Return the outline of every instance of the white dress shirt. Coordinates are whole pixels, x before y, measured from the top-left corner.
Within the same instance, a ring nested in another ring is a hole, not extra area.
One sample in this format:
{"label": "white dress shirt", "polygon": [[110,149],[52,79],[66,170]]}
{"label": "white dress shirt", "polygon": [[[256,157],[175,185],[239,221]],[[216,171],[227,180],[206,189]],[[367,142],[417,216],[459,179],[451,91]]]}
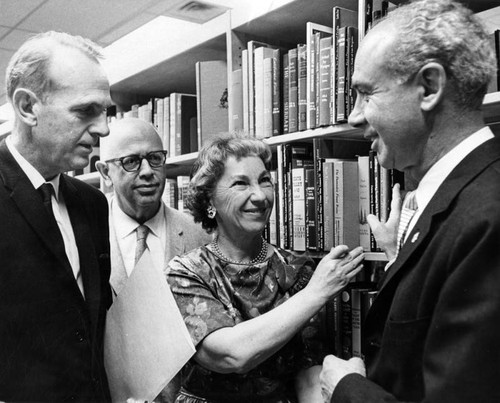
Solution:
{"label": "white dress shirt", "polygon": [[60,179],[60,175],[56,175],[52,180],[46,181],[40,173],[20,154],[12,143],[12,139],[9,135],[6,139],[6,145],[16,161],[36,189],[40,188],[43,183],[49,183],[53,186],[54,192],[51,199],[53,212],[64,242],[65,250],[74,275],[81,292],[84,295],[83,285],[80,268],[79,255],[73,230],[67,208],[62,193],[59,192]]}
{"label": "white dress shirt", "polygon": [[[121,254],[122,255],[126,272],[129,277],[132,272],[134,267],[136,243],[136,229],[140,224],[121,210],[115,197],[111,202],[111,211],[114,229]],[[166,229],[166,223],[163,203],[161,203],[160,208],[156,215],[144,223],[150,230],[146,240],[147,245],[153,262],[159,262],[157,269],[161,270],[165,265],[165,249],[167,232]]]}
{"label": "white dress shirt", "polygon": [[489,127],[484,127],[468,137],[456,146],[446,154],[431,167],[419,183],[416,190],[416,199],[418,208],[415,214],[410,221],[405,240],[409,235],[418,219],[443,182],[458,164],[470,153],[479,146],[488,140],[494,137],[493,133]]}
{"label": "white dress shirt", "polygon": [[[454,168],[470,153],[476,148],[488,140],[494,137],[493,133],[489,127],[485,127],[471,135],[464,140],[447,153],[430,168],[419,183],[415,191],[415,195],[418,208],[409,223],[405,238],[405,242],[422,213],[441,185]],[[395,257],[386,264],[385,269],[387,271],[396,259]]]}

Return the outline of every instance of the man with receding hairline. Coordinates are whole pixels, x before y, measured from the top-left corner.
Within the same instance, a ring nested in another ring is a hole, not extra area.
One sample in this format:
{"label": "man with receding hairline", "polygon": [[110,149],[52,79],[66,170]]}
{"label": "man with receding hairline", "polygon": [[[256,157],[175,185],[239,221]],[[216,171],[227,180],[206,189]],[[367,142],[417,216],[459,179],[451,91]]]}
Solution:
{"label": "man with receding hairline", "polygon": [[[165,164],[166,152],[163,148],[161,139],[155,128],[149,122],[136,118],[124,118],[113,122],[110,126],[110,134],[101,144],[101,161],[95,163],[106,185],[113,188],[113,193],[109,199],[110,211],[109,219],[112,272],[110,281],[115,294],[119,293],[133,270],[136,262],[137,239],[141,228],[146,227],[146,243],[152,258],[154,269],[162,271],[173,257],[210,242],[212,238],[187,214],[166,206],[161,199],[164,189],[167,172]],[[155,401],[172,402],[176,392],[177,382],[170,383]]]}
{"label": "man with receding hairline", "polygon": [[325,358],[320,378],[325,401],[338,403],[395,402],[458,403],[499,402],[500,332],[500,141],[485,124],[481,107],[489,82],[496,72],[496,58],[488,36],[478,19],[461,2],[450,0],[417,0],[398,7],[368,32],[358,49],[352,83],[357,95],[355,107],[349,118],[349,124],[363,131],[382,166],[401,170],[417,186],[402,202],[397,185],[393,192],[392,212],[386,223],[373,216],[367,217],[375,238],[390,260],[363,325],[363,345],[364,361],[356,357],[346,361],[331,355]]}
{"label": "man with receding hairline", "polygon": [[103,362],[103,336],[106,311],[111,302],[108,222],[108,209],[105,197],[99,190],[76,179],[66,176],[63,172],[84,168],[89,162],[89,157],[98,140],[109,133],[105,112],[111,101],[108,80],[99,62],[100,49],[89,40],[63,33],[49,32],[36,36],[24,43],[11,59],[6,72],[7,95],[15,113],[12,133],[0,141],[0,335],[0,401],[75,402],[103,402],[111,400]]}

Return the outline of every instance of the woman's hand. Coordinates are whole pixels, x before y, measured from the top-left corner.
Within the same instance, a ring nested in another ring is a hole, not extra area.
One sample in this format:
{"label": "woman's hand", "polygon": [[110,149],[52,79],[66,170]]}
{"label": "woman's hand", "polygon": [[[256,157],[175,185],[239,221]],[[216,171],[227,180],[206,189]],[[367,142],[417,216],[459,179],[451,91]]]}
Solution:
{"label": "woman's hand", "polygon": [[382,222],[373,214],[368,215],[367,220],[378,246],[384,251],[389,261],[396,257],[397,251],[397,236],[402,204],[402,201],[399,184],[395,184],[392,191],[391,211],[388,219],[386,222]]}
{"label": "woman's hand", "polygon": [[338,294],[363,267],[362,263],[364,259],[363,248],[357,247],[350,251],[346,245],[339,245],[331,250],[319,263],[306,288],[310,291],[315,293],[316,297],[321,297],[325,302]]}

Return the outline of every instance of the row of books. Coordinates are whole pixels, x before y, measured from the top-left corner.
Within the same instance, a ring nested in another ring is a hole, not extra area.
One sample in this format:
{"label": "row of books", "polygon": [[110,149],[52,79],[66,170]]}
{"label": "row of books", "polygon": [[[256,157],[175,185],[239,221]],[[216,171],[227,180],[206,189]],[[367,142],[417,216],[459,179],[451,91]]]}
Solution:
{"label": "row of books", "polygon": [[176,209],[182,212],[188,212],[187,208],[185,208],[184,203],[185,195],[191,178],[187,175],[179,175],[175,178],[167,178],[164,191],[162,197],[162,199],[166,206]]}
{"label": "row of books", "polygon": [[[359,0],[359,9],[366,11],[358,16],[358,12],[337,6],[332,8],[332,25],[328,26],[310,22],[306,24],[306,42],[292,46],[278,46],[271,43],[253,40],[247,42],[247,48],[242,51],[241,60],[241,68],[232,72],[232,101],[234,105],[232,118],[234,127],[245,131],[260,138],[289,133],[345,122],[354,105],[355,95],[351,88],[351,78],[354,67],[354,60],[359,40],[389,8],[389,1],[374,0]],[[357,25],[362,26],[367,28],[359,30]]]}
{"label": "row of books", "polygon": [[368,214],[373,214],[382,220],[387,220],[390,209],[393,185],[397,182],[404,186],[404,178],[398,171],[385,169],[379,165],[375,153],[370,151],[368,155],[351,158],[324,158],[318,156],[313,143],[307,142],[296,142],[277,146],[277,169],[272,172],[275,184],[275,204],[266,233],[269,241],[286,249],[297,251],[307,251],[326,252],[337,245],[345,244],[352,248],[360,245],[367,251],[380,251],[378,247],[366,219]]}
{"label": "row of books", "polygon": [[130,117],[140,118],[154,125],[162,139],[164,148],[169,151],[169,157],[198,151],[197,126],[197,108],[196,104],[197,100],[195,95],[180,93],[173,93],[165,97],[151,97],[147,103],[141,105],[137,104],[132,105],[129,111],[122,112],[118,111],[115,116],[108,117],[110,123],[115,119]]}
{"label": "row of books", "polygon": [[195,64],[196,78],[196,94],[190,94],[175,92],[165,97],[153,97],[145,104],[133,104],[129,111],[117,112],[109,118],[110,122],[114,119],[119,119],[125,117],[135,117],[140,118],[153,124],[162,138],[164,148],[169,151],[169,158],[198,151],[205,141],[215,135],[229,131],[227,88],[227,62],[222,60],[200,61]]}
{"label": "row of books", "polygon": [[354,356],[363,358],[366,352],[363,347],[362,341],[365,337],[363,333],[367,315],[370,308],[377,295],[377,286],[385,271],[386,262],[376,261],[366,261],[363,269],[347,286],[344,290],[326,304],[318,313],[321,326],[319,330],[321,338],[328,341],[326,347],[330,353],[344,359],[349,359]]}

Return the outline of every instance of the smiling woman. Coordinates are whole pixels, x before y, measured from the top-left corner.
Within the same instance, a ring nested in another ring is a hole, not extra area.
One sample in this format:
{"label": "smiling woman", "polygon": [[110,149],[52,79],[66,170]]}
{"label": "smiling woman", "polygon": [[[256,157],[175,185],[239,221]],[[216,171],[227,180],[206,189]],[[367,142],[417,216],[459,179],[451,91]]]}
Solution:
{"label": "smiling woman", "polygon": [[182,388],[175,402],[305,402],[312,403],[322,401],[318,383],[318,372],[327,350],[318,330],[319,321],[316,314],[327,301],[338,293],[360,269],[363,257],[361,247],[349,252],[345,246],[336,247],[316,266],[312,260],[294,255],[267,243],[262,236],[274,203],[273,185],[269,171],[271,152],[268,145],[256,138],[237,135],[226,135],[214,139],[203,147],[194,166],[186,203],[195,218],[207,231],[217,233],[212,243],[172,259],[166,270],[168,281],[197,351],[194,357],[182,370]]}

